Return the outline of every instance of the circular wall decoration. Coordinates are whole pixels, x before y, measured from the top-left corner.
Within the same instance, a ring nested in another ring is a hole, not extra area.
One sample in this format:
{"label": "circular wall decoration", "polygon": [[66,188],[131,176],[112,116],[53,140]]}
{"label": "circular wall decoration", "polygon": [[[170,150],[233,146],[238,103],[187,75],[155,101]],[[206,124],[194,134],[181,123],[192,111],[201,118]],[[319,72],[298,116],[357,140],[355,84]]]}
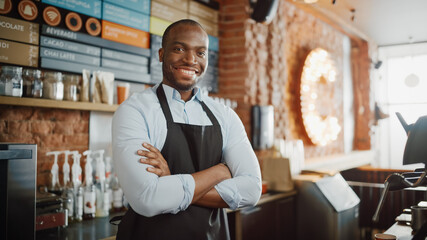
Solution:
{"label": "circular wall decoration", "polygon": [[95,36],[99,35],[101,32],[101,24],[98,19],[94,18],[90,17],[92,18],[87,19],[86,24],[85,23],[86,30],[90,35]]}
{"label": "circular wall decoration", "polygon": [[0,1],[1,2],[3,2],[0,5],[0,14],[8,14],[12,9],[12,5],[11,0],[3,0],[5,1]]}
{"label": "circular wall decoration", "polygon": [[70,12],[66,15],[65,22],[66,25],[70,30],[75,32],[80,30],[82,26],[82,20],[80,16],[76,13],[74,12]]}
{"label": "circular wall decoration", "polygon": [[58,9],[52,6],[49,6],[45,8],[43,12],[43,18],[46,23],[51,26],[58,26],[61,21],[61,15]]}
{"label": "circular wall decoration", "polygon": [[23,0],[25,1],[21,1],[18,5],[18,11],[22,18],[28,21],[31,21],[35,19],[38,15],[38,10],[36,5],[34,2],[27,0]]}
{"label": "circular wall decoration", "polygon": [[333,109],[334,103],[334,85],[337,73],[334,61],[333,61],[328,52],[320,48],[316,48],[309,53],[304,63],[301,78],[300,92],[301,98],[301,110],[304,127],[312,143],[316,145],[324,146],[336,140],[341,130],[336,114]]}

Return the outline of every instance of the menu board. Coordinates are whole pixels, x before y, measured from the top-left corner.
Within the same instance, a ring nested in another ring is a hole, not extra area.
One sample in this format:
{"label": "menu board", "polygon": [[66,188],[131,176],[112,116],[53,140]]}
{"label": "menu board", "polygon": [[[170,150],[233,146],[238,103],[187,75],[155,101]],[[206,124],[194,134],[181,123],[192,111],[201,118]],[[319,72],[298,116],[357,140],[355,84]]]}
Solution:
{"label": "menu board", "polygon": [[205,4],[191,0],[48,0],[34,1],[20,0],[14,1],[8,0],[0,1],[0,65],[15,65],[24,66],[75,73],[81,73],[82,69],[107,71],[114,72],[117,80],[154,84],[162,80],[162,73],[161,64],[158,59],[158,49],[160,48],[161,36],[168,25],[177,20],[191,17],[199,21],[208,32],[209,36],[209,66],[210,70],[206,73],[205,82],[210,85],[209,89],[217,89],[218,68],[217,68],[219,43],[217,35],[218,12]]}

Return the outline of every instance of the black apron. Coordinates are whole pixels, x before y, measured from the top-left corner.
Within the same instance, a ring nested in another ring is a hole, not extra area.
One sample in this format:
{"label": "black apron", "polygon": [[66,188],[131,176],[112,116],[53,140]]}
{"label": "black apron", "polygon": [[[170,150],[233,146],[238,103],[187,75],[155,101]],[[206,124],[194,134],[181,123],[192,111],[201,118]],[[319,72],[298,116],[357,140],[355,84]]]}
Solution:
{"label": "black apron", "polygon": [[[119,225],[117,236],[118,240],[130,239],[163,240],[181,239],[190,240],[226,240],[230,239],[228,227],[227,217],[224,209],[200,207],[201,206],[190,205],[185,211],[181,211],[176,214],[163,214],[151,217],[146,217],[138,214],[130,207]],[[202,126],[177,123],[174,122],[166,98],[162,85],[160,84],[157,90],[157,96],[160,102],[161,107],[167,122],[167,135],[166,140],[161,152],[168,164],[171,174],[191,174],[208,168],[220,163],[222,152],[222,137],[220,125],[215,117],[204,102],[200,102],[203,108],[213,125],[209,126]]]}

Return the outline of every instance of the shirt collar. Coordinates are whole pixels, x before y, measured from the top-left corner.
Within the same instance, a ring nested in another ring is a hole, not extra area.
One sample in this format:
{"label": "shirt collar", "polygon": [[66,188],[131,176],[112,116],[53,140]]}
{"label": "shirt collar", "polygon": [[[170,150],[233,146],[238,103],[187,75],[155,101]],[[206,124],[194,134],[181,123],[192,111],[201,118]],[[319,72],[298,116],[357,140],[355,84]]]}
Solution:
{"label": "shirt collar", "polygon": [[[164,84],[162,85],[167,99],[173,99],[178,101],[182,101],[180,93],[175,89],[167,85]],[[189,101],[194,101],[192,100],[196,99],[201,102],[202,100],[203,102],[203,94],[201,94],[200,88],[196,87],[194,87],[193,92],[194,93],[192,97]],[[156,84],[158,85],[154,88],[157,89],[159,84]]]}

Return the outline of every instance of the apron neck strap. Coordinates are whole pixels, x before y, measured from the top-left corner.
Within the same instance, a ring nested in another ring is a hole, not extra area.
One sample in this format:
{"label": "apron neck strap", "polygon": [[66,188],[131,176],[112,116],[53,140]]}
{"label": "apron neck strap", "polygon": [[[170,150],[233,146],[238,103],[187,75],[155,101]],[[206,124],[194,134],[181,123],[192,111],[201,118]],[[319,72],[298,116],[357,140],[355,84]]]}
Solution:
{"label": "apron neck strap", "polygon": [[203,101],[199,102],[201,103],[203,109],[206,113],[210,120],[212,124],[212,125],[216,125],[219,126],[219,124],[216,118],[211,111]]}
{"label": "apron neck strap", "polygon": [[[163,88],[162,83],[161,83],[157,89],[156,92],[158,98],[163,112],[168,123],[169,122],[173,122],[173,118],[168,104],[167,101],[165,93]],[[218,125],[219,127],[219,124],[216,118],[211,111],[203,101],[200,101],[200,103],[203,109],[206,113],[212,124],[213,125]]]}
{"label": "apron neck strap", "polygon": [[162,84],[160,84],[156,91],[157,96],[159,100],[162,110],[166,119],[168,123],[173,121],[172,115],[169,107],[167,103],[166,94],[165,96],[164,90],[162,86]]}

